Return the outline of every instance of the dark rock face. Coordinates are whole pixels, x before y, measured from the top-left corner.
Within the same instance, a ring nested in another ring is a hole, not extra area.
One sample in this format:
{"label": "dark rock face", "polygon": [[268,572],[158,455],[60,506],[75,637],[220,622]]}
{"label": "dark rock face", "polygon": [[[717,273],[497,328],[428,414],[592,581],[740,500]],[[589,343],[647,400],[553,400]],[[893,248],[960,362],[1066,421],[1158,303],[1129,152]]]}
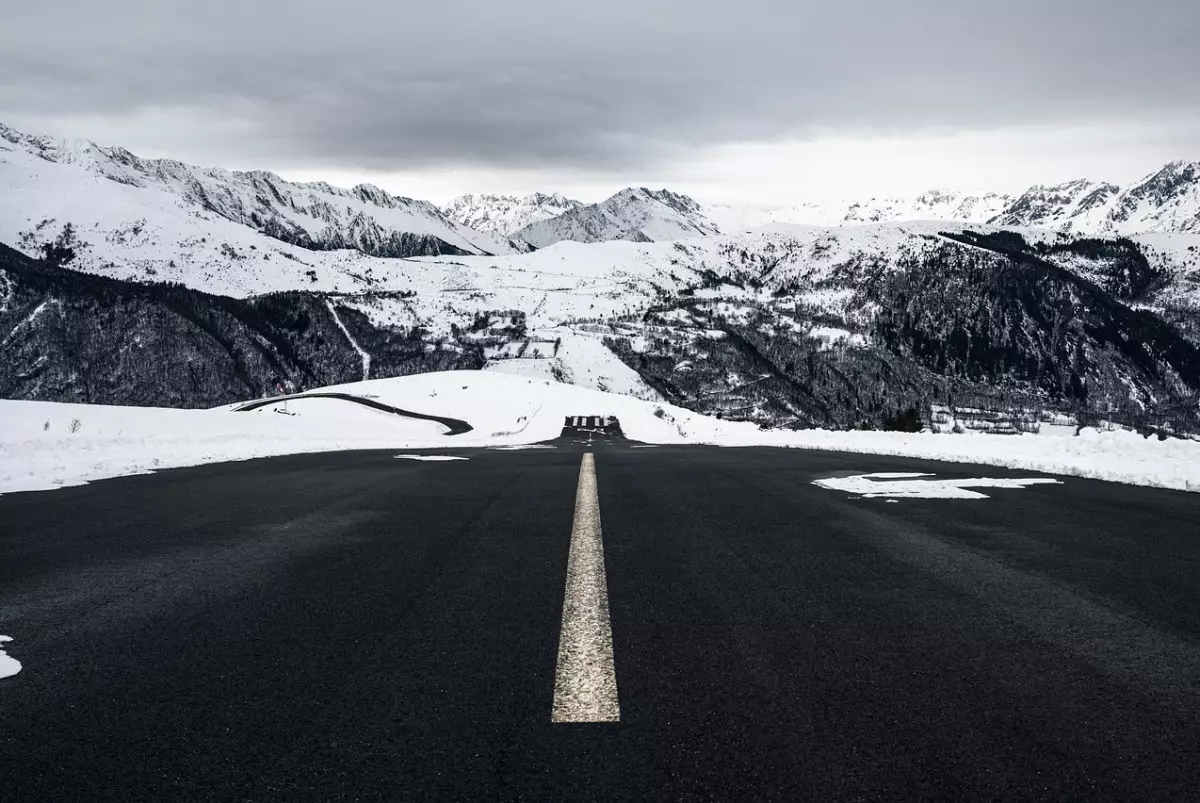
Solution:
{"label": "dark rock face", "polygon": [[1140,201],[1147,201],[1157,206],[1161,206],[1177,198],[1200,182],[1200,163],[1189,163],[1180,161],[1170,163],[1139,185],[1131,189],[1117,213],[1119,219],[1127,218]]}
{"label": "dark rock face", "polygon": [[0,246],[0,337],[5,357],[0,363],[0,398],[201,408],[272,394],[279,383],[300,390],[362,379],[361,359],[334,320],[326,300],[332,301],[340,319],[372,355],[372,377],[388,377],[435,370],[482,367],[483,359],[478,347],[454,342],[429,344],[422,331],[376,327],[353,309],[336,307],[339,299],[300,291],[243,299],[214,296],[178,286],[124,282],[66,270]]}
{"label": "dark rock face", "polygon": [[[1200,389],[1200,354],[1178,331],[1153,313],[1131,309],[1118,299],[1143,291],[1154,276],[1131,242],[1080,241],[1079,250],[1097,254],[1112,271],[1104,277],[1111,287],[1100,287],[1040,258],[1018,235],[994,236],[967,234],[955,238],[991,254],[946,245],[927,258],[908,265],[880,290],[883,312],[874,324],[877,338],[892,351],[911,354],[942,375],[995,385],[1024,387],[1052,398],[1087,404],[1093,395],[1115,403],[1133,387],[1152,397],[1169,396],[1174,388]],[[928,304],[936,296],[942,304]]]}

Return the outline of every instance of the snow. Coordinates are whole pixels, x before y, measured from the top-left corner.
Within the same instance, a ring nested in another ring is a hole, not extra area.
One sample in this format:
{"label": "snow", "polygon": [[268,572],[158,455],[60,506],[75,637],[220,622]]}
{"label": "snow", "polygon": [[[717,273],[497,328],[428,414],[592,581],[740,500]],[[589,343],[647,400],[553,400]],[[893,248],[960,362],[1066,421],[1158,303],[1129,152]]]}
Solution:
{"label": "snow", "polygon": [[632,396],[647,401],[662,401],[662,396],[603,344],[604,332],[591,332],[577,326],[562,326],[537,330],[539,341],[530,343],[523,357],[492,359],[483,370],[509,374],[522,377],[556,381],[592,389]]}
{"label": "snow", "polygon": [[[581,207],[535,226],[561,226],[591,210],[598,216],[580,230],[579,239],[604,239],[615,236],[678,241],[577,243],[566,240],[528,254],[455,237],[450,220],[430,205],[375,193],[368,188],[349,190],[289,183],[265,173],[237,174],[141,160],[125,163],[90,145],[61,152],[42,142],[60,161],[48,161],[29,143],[0,149],[0,241],[35,257],[71,223],[75,241],[73,269],[121,279],[176,282],[204,292],[239,297],[301,289],[340,295],[336,304],[360,311],[375,322],[421,327],[435,334],[448,334],[451,324],[468,325],[477,311],[524,310],[532,337],[582,319],[605,321],[643,311],[665,293],[702,285],[702,270],[730,266],[750,269],[779,260],[766,290],[797,281],[798,297],[812,313],[845,318],[854,288],[828,286],[838,267],[853,262],[894,264],[899,256],[940,246],[939,231],[972,228],[992,232],[998,228],[963,222],[892,222],[830,228],[767,219],[749,233],[715,235],[716,227],[689,198],[631,189],[596,207]],[[311,219],[285,203],[271,209],[314,234],[353,226],[341,217],[363,215],[388,224],[385,230],[429,233],[464,248],[502,254],[385,259],[350,250],[313,251],[286,243],[197,204],[189,175],[232,209],[253,208],[257,189],[275,188],[304,209],[319,208],[329,219]],[[1197,279],[1196,248],[1200,235],[1139,235],[1139,242],[1154,248],[1178,270],[1190,264],[1193,272],[1162,292],[1165,301],[1200,307]],[[751,296],[756,294],[725,285],[697,295]],[[1055,237],[1050,231],[1022,230],[1032,242]]]}
{"label": "snow", "polygon": [[410,454],[395,455],[395,459],[403,459],[430,462],[440,462],[466,460],[470,458],[458,456],[432,455]]}
{"label": "snow", "polygon": [[860,225],[887,222],[908,222],[937,220],[964,223],[985,223],[1005,210],[1014,200],[1011,196],[992,193],[974,195],[934,189],[913,197],[896,198],[874,197],[864,200],[839,199],[835,200],[808,200],[789,207],[769,209],[716,204],[703,206],[703,212],[726,233],[738,233],[776,223],[809,225],[825,227]]}
{"label": "snow", "polygon": [[[0,679],[13,676],[20,672],[22,667],[21,663],[7,654],[5,650],[0,649]],[[10,642],[14,639],[8,636],[0,635],[0,645]]]}
{"label": "snow", "polygon": [[524,197],[484,194],[468,194],[457,197],[443,209],[447,216],[459,223],[477,231],[509,236],[529,225],[555,217],[582,206],[582,202],[567,198],[559,194],[535,193]]}
{"label": "snow", "polygon": [[598,204],[576,207],[556,217],[534,222],[515,232],[513,236],[538,248],[543,248],[565,240],[587,243],[596,243],[614,240],[650,241],[657,242],[709,236],[721,233],[719,227],[706,217],[701,207],[691,198],[664,190],[654,191],[643,188],[627,188]]}
{"label": "snow", "polygon": [[[893,263],[900,254],[931,246],[924,240],[942,230],[999,229],[982,225],[1006,198],[932,190],[912,199],[871,199],[862,203],[802,204],[791,210],[759,210],[700,205],[686,196],[637,188],[626,189],[601,204],[582,206],[561,196],[536,195],[523,199],[476,196],[460,201],[465,214],[499,215],[514,204],[539,216],[565,208],[566,214],[535,221],[525,229],[538,246],[571,238],[594,244],[563,242],[533,254],[519,253],[499,235],[467,229],[427,202],[392,196],[368,185],[343,190],[321,183],[293,183],[263,171],[239,172],[197,168],[169,160],[144,160],[120,149],[34,137],[0,126],[0,241],[35,256],[72,224],[76,245],[72,268],[123,279],[179,282],[199,290],[236,297],[300,289],[354,296],[370,292],[415,292],[412,300],[349,298],[337,302],[359,309],[376,321],[401,319],[438,333],[479,309],[521,309],[529,313],[531,328],[556,326],[583,317],[598,319],[644,309],[664,289],[696,284],[699,267],[732,263],[731,253],[786,256],[773,281],[799,278],[812,289],[838,265],[860,257]],[[1196,265],[1195,247],[1200,241],[1200,185],[1186,182],[1194,165],[1171,164],[1115,197],[1096,214],[1124,215],[1114,234],[1180,228],[1194,233],[1163,241],[1157,234],[1138,234],[1141,244],[1163,243],[1174,267]],[[373,258],[354,250],[312,251],[268,237],[255,228],[254,215],[280,221],[315,238],[374,241],[398,233],[434,236],[475,256],[404,260]],[[1161,300],[1200,306],[1195,282],[1180,282]],[[1068,224],[1057,217],[1031,214],[1008,223],[1061,228]],[[1177,181],[1185,182],[1160,205],[1150,201]],[[1094,184],[1074,182],[1071,198],[1079,201]],[[1067,189],[1031,188],[1043,202]],[[1028,240],[1053,235],[1025,228]],[[598,242],[617,238],[657,242]],[[1089,230],[1075,218],[1074,231]]]}
{"label": "snow", "polygon": [[[429,202],[393,196],[372,185],[364,184],[348,189],[335,188],[323,182],[293,183],[265,171],[236,172],[215,168],[201,168],[168,159],[141,159],[121,148],[103,147],[84,141],[56,142],[48,138],[28,136],[0,124],[0,187],[16,180],[25,190],[22,198],[25,214],[37,221],[48,217],[80,223],[105,212],[93,203],[105,194],[124,197],[145,206],[173,209],[177,217],[196,215],[203,217],[214,211],[239,229],[252,224],[255,215],[269,214],[317,239],[324,239],[331,227],[345,233],[393,232],[432,236],[469,253],[507,253],[513,250],[507,241],[490,233],[474,231],[451,220]],[[51,193],[38,195],[30,182],[48,190],[62,180],[89,187],[95,197],[55,199]],[[66,204],[82,213],[74,218],[46,213]],[[35,196],[42,204],[28,203]]]}
{"label": "snow", "polygon": [[147,473],[157,469],[291,453],[376,448],[381,446],[436,443],[445,429],[439,424],[403,418],[355,404],[329,399],[302,399],[271,405],[252,412],[234,412],[228,408],[212,410],[184,410],[0,400],[0,492],[47,489],[81,484],[100,478]]}
{"label": "snow", "polygon": [[[643,350],[653,332],[633,322],[664,293],[692,288],[730,317],[738,314],[737,302],[755,300],[784,285],[797,287],[793,303],[800,312],[845,323],[810,327],[809,335],[829,347],[862,345],[872,308],[854,306],[855,290],[836,280],[838,268],[857,261],[893,267],[900,256],[942,246],[941,231],[998,231],[980,223],[1001,198],[932,191],[915,200],[875,199],[854,207],[855,226],[844,226],[851,207],[807,204],[790,213],[700,206],[684,196],[631,188],[596,206],[574,207],[567,215],[535,222],[555,237],[669,239],[674,242],[559,242],[528,255],[488,244],[497,238],[464,229],[427,203],[394,197],[368,186],[343,191],[320,183],[295,184],[267,174],[204,170],[165,160],[142,160],[117,149],[31,138],[0,126],[0,240],[34,256],[71,222],[78,242],[72,268],[119,278],[180,282],[206,292],[241,297],[300,288],[339,295],[331,304],[360,311],[373,321],[445,334],[483,311],[524,310],[528,337],[522,357],[512,345],[496,350],[485,371],[469,375],[435,374],[342,386],[343,392],[375,395],[404,408],[468,419],[477,431],[454,439],[455,446],[516,445],[557,437],[565,415],[616,414],[630,437],[651,442],[763,445],[902,455],[1007,466],[1200,491],[1200,455],[1194,442],[1146,440],[1126,432],[1074,434],[1073,427],[1054,427],[1056,437],[823,432],[762,432],[749,425],[715,421],[663,403],[659,395],[603,345],[604,336],[619,334]],[[0,492],[70,485],[106,477],[211,461],[350,448],[438,448],[447,445],[440,428],[334,400],[312,399],[245,413],[0,402]],[[236,209],[254,209],[256,191],[273,188],[287,198],[273,210],[312,234],[354,218],[369,218],[388,230],[432,234],[464,249],[504,254],[381,260],[352,250],[311,251],[276,240],[228,216]],[[1134,238],[1177,271],[1179,279],[1156,294],[1153,303],[1200,307],[1200,234],[1147,233]],[[1151,208],[1149,194],[1192,168],[1175,164],[1121,194],[1130,204],[1129,227],[1189,226],[1200,199],[1186,186],[1164,206]],[[705,270],[760,267],[770,261],[774,270],[762,291],[733,287],[702,289]],[[544,195],[530,202],[542,211],[576,202]],[[370,376],[370,358],[338,319],[338,324],[362,358],[363,376]],[[196,202],[196,186],[224,210],[221,216]],[[1049,230],[1022,229],[1030,242],[1054,240]],[[953,219],[960,222],[899,222],[910,216]],[[476,199],[464,206],[499,209],[504,203]],[[0,285],[0,306],[12,290]]]}
{"label": "snow", "polygon": [[505,445],[489,447],[490,449],[498,451],[513,451],[536,450],[544,450],[557,448],[551,445],[535,444],[515,444],[513,445]]}
{"label": "snow", "polygon": [[[234,405],[208,410],[184,410],[0,400],[0,493],[49,489],[77,485],[104,478],[146,473],[160,469],[287,454],[362,449],[436,449],[530,444],[557,438],[568,415],[618,415],[630,437],[647,441],[684,443],[691,439],[714,437],[722,423],[670,405],[654,405],[634,398],[555,382],[481,371],[431,373],[392,379],[379,379],[320,389],[364,397],[416,412],[467,420],[475,431],[449,438],[441,424],[405,418],[339,399],[294,398],[248,412],[235,412]],[[661,418],[655,415],[656,406],[664,410]]]}
{"label": "snow", "polygon": [[826,326],[813,326],[808,332],[808,337],[822,342],[824,347],[844,346],[861,347],[867,345],[868,341],[867,336],[857,333],[853,333],[844,329]]}
{"label": "snow", "polygon": [[840,477],[819,480],[812,483],[821,487],[859,495],[866,498],[921,498],[944,499],[988,499],[987,495],[969,489],[976,488],[991,488],[1018,489],[1039,484],[1062,484],[1057,480],[1046,478],[1013,479],[1007,478],[977,478],[944,480],[924,479],[936,475],[921,473],[901,473],[889,472]]}
{"label": "snow", "polygon": [[489,371],[455,371],[373,380],[321,389],[369,398],[411,411],[467,420],[475,430],[449,438],[438,423],[404,418],[338,399],[293,399],[249,412],[235,412],[231,406],[207,410],[179,410],[0,400],[0,493],[59,488],[117,476],[146,473],[159,469],[287,454],[361,449],[430,450],[539,444],[557,438],[568,415],[615,416],[630,439],[648,444],[709,444],[719,446],[766,446],[902,456],[1003,467],[1200,492],[1200,441],[1147,439],[1130,432],[1084,429],[1079,436],[1011,435],[809,431],[764,431],[751,424],[718,420],[674,406],[567,384]]}
{"label": "snow", "polygon": [[334,304],[330,301],[326,299],[326,305],[335,323],[342,332],[350,345],[360,356],[362,363],[362,380],[369,380],[371,361],[371,357],[358,343],[352,336],[337,314]]}
{"label": "snow", "polygon": [[1200,493],[1200,442],[1181,439],[1161,441],[1124,430],[1106,431],[1085,428],[1078,437],[1060,437],[1037,435],[996,435],[980,433],[949,434],[810,430],[790,433],[757,432],[751,437],[724,435],[713,440],[716,444],[728,446],[762,445],[908,457],[995,466]]}

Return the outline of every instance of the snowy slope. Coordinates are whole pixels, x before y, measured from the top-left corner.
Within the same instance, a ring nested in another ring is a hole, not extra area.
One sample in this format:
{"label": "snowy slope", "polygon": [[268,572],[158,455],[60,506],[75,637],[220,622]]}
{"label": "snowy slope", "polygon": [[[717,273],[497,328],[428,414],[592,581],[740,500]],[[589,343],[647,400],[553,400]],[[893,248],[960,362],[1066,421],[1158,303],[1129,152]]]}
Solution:
{"label": "snowy slope", "polygon": [[486,194],[465,194],[455,199],[442,209],[449,218],[465,226],[481,232],[489,232],[507,237],[532,224],[558,216],[583,206],[583,202],[567,198],[560,194],[535,193],[524,197]]}
{"label": "snowy slope", "polygon": [[513,237],[540,248],[565,240],[587,243],[626,240],[637,242],[653,242],[707,236],[720,233],[719,227],[705,215],[701,206],[691,198],[664,190],[655,191],[644,188],[628,188],[598,204],[578,207],[557,217],[531,224],[514,233]]}
{"label": "snowy slope", "polygon": [[550,380],[597,390],[631,396],[648,401],[663,401],[663,397],[604,345],[605,328],[600,326],[565,325],[538,330],[538,344],[515,355],[499,355],[488,362],[484,370],[531,378]]}
{"label": "snowy slope", "polygon": [[[477,232],[450,219],[431,203],[391,195],[369,184],[343,190],[324,183],[292,183],[266,171],[239,172],[200,168],[167,159],[144,160],[120,147],[102,147],[90,142],[56,140],[26,135],[0,124],[0,192],[9,197],[37,184],[51,185],[58,194],[88,193],[90,206],[80,210],[100,214],[105,190],[117,196],[130,197],[114,188],[125,187],[148,193],[141,205],[162,208],[166,214],[213,215],[283,241],[318,250],[348,248],[379,256],[404,256],[443,253],[510,253],[514,247],[503,237]],[[62,209],[22,203],[23,216],[36,222],[44,220],[83,225],[90,215],[74,220],[62,218]],[[118,237],[119,228],[107,233]]]}
{"label": "snowy slope", "polygon": [[[731,446],[762,445],[910,456],[1013,467],[1200,492],[1200,442],[1174,440],[1163,442],[1123,432],[1086,431],[1079,437],[904,434],[877,432],[764,432],[751,425],[708,418],[677,407],[561,384],[485,371],[433,373],[329,388],[417,411],[467,420],[476,428],[464,436],[446,437],[440,425],[396,417],[336,399],[289,400],[285,416],[282,403],[240,413],[228,407],[206,410],[176,410],[0,400],[0,493],[50,489],[167,468],[275,455],[353,449],[448,449],[529,444],[557,437],[568,415],[616,415],[628,437],[650,443],[707,443]],[[470,451],[455,453],[470,460]]]}

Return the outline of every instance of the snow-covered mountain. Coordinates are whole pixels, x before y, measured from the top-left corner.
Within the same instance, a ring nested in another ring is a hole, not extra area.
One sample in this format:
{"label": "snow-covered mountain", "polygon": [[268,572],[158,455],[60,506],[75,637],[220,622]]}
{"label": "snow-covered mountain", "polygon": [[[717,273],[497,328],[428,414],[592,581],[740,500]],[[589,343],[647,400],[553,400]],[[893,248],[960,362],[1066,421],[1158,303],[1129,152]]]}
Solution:
{"label": "snow-covered mountain", "polygon": [[1031,188],[992,222],[1000,225],[1038,227],[1073,233],[1123,235],[1150,232],[1200,232],[1200,163],[1177,161],[1168,164],[1123,190],[1113,184],[1082,179],[1052,187],[1038,186]]}
{"label": "snow-covered mountain", "polygon": [[[266,171],[236,172],[212,168],[199,168],[169,159],[143,159],[122,148],[27,135],[0,124],[0,234],[18,218],[32,224],[32,230],[51,228],[56,233],[69,222],[80,236],[118,240],[132,230],[153,230],[160,241],[183,243],[192,237],[195,228],[185,220],[217,216],[238,225],[311,250],[354,249],[373,256],[394,257],[434,254],[509,254],[517,248],[505,238],[476,231],[450,219],[432,203],[392,195],[367,183],[345,190],[322,182],[294,183]],[[137,206],[136,217],[114,217],[113,204],[132,214]],[[19,204],[17,209],[4,209],[5,202]]]}
{"label": "snow-covered mountain", "polygon": [[1120,188],[1108,182],[1096,182],[1084,178],[1056,185],[1034,185],[991,220],[998,225],[1039,228],[1068,231],[1091,231],[1100,225],[1106,205],[1120,193]]}
{"label": "snow-covered mountain", "polygon": [[972,195],[940,190],[930,190],[912,199],[890,198],[873,198],[865,202],[851,204],[842,218],[840,223],[871,223],[901,221],[936,220],[982,223],[997,215],[1011,203],[1012,197],[993,193],[981,195]]}
{"label": "snow-covered mountain", "polygon": [[1051,230],[1074,234],[1125,236],[1144,233],[1200,232],[1200,163],[1179,161],[1170,163],[1125,189],[1109,182],[1080,179],[1054,185],[1035,185],[1016,197],[994,193],[975,195],[934,189],[912,198],[873,198],[863,201],[806,202],[789,208],[771,209],[713,205],[702,210],[723,232],[743,231],[773,223],[835,226],[932,220]]}
{"label": "snow-covered mountain", "polygon": [[588,243],[622,240],[638,242],[656,242],[720,234],[718,226],[706,216],[702,207],[691,198],[665,190],[654,191],[644,188],[628,188],[597,204],[581,206],[556,217],[531,224],[512,234],[513,238],[540,248],[565,240]]}
{"label": "snow-covered mountain", "polygon": [[[979,399],[978,407],[1069,409],[1142,421],[1195,421],[1200,384],[1200,231],[1195,231],[1196,167],[1177,163],[1125,190],[1090,184],[1027,193],[1004,212],[1037,229],[980,223],[1000,199],[942,193],[838,207],[803,207],[804,217],[832,214],[836,227],[780,223],[780,213],[705,207],[674,192],[634,189],[523,227],[517,236],[540,249],[530,254],[453,221],[431,205],[360,186],[352,190],[288,182],[270,174],[205,170],[86,143],[60,143],[3,129],[0,138],[0,244],[13,246],[0,269],[0,396],[198,406],[270,391],[281,379],[300,387],[448,368],[481,368],[610,389],[773,426],[886,426],[898,410]],[[1159,229],[1118,241],[1078,236],[1087,222]],[[1069,225],[1082,227],[1066,235],[1045,229]],[[942,220],[870,222],[909,216]]]}
{"label": "snow-covered mountain", "polygon": [[940,220],[973,223],[984,223],[1002,212],[1013,200],[1011,196],[992,193],[975,195],[945,190],[930,190],[916,196],[905,198],[873,197],[865,201],[843,200],[820,202],[804,202],[790,207],[770,209],[724,205],[706,205],[703,212],[725,232],[743,231],[774,223],[826,226],[856,225],[874,223]]}
{"label": "snow-covered mountain", "polygon": [[443,208],[446,215],[460,224],[481,232],[489,232],[508,237],[526,226],[558,216],[583,206],[583,202],[556,193],[546,194],[538,192],[524,197],[508,195],[478,194],[466,194],[456,198]]}

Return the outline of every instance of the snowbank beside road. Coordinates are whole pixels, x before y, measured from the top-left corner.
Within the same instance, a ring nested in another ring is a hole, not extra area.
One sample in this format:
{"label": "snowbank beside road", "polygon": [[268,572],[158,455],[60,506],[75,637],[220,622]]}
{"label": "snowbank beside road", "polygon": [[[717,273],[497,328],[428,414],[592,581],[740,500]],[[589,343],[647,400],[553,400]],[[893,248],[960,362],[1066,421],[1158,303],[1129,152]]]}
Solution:
{"label": "snowbank beside road", "polygon": [[1200,442],[1174,439],[1161,441],[1126,431],[1103,432],[1085,428],[1079,436],[1064,437],[1059,433],[1044,435],[934,434],[922,433],[809,431],[789,433],[755,433],[755,437],[721,436],[714,443],[729,446],[763,445],[899,456],[988,465],[1194,492],[1200,492]]}
{"label": "snowbank beside road", "polygon": [[[416,412],[466,420],[476,428],[470,433],[449,438],[441,424],[410,419],[336,399],[293,399],[246,412],[235,412],[232,406],[203,411],[0,400],[0,493],[72,486],[103,478],[144,473],[159,469],[297,453],[367,449],[436,449],[527,444],[558,437],[566,415],[616,415],[631,438],[656,442],[679,443],[709,439],[726,430],[719,421],[666,405],[652,405],[633,398],[552,382],[489,372],[463,371],[434,373],[333,386],[319,391],[347,393]],[[751,433],[755,430],[750,425],[731,425]]]}
{"label": "snowbank beside road", "polygon": [[298,399],[271,405],[249,412],[236,412],[230,407],[206,410],[116,407],[0,400],[0,493],[55,488],[158,469],[296,453],[364,449],[440,449],[531,444],[558,437],[567,416],[617,416],[628,438],[654,444],[709,444],[723,446],[770,446],[893,455],[999,466],[1200,492],[1200,442],[1146,439],[1132,433],[1086,430],[1078,437],[811,431],[797,432],[762,431],[753,425],[718,420],[675,407],[572,385],[490,371],[458,371],[368,381],[319,389],[354,395],[415,412],[466,420],[475,430],[449,438],[440,424],[404,418],[338,399]]}
{"label": "snowbank beside road", "polygon": [[102,478],[144,473],[158,469],[292,453],[374,448],[383,445],[434,441],[445,428],[435,423],[404,419],[348,403],[322,399],[288,403],[290,415],[278,414],[269,406],[260,412],[235,413],[228,409],[186,410],[0,400],[0,493],[71,486]]}

